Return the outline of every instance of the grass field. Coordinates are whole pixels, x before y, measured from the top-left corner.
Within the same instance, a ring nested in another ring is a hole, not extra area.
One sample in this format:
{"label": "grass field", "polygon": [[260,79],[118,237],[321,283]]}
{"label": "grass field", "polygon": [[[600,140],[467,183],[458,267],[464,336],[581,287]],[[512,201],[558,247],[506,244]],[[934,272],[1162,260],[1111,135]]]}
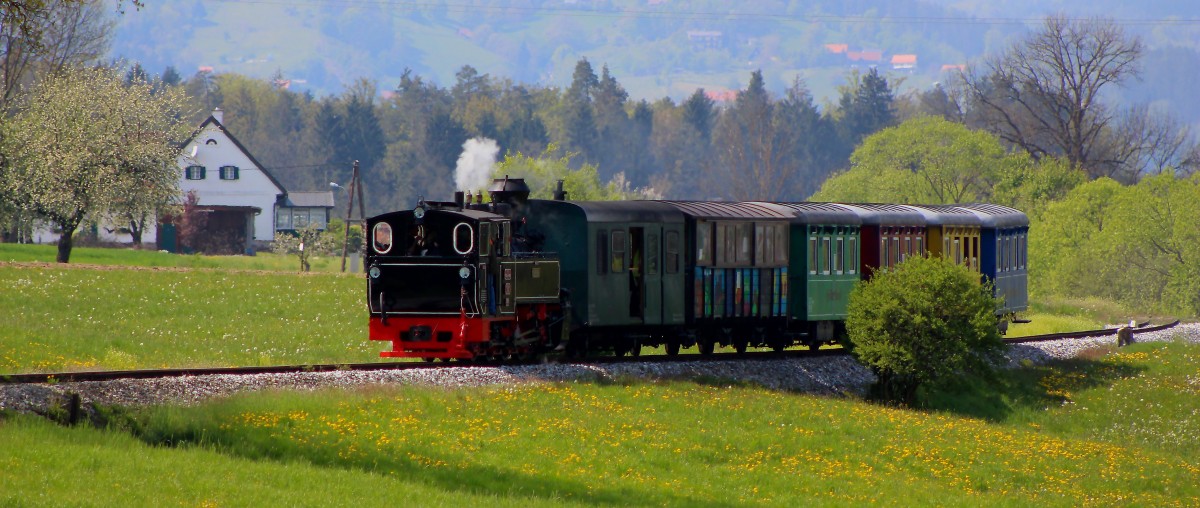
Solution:
{"label": "grass field", "polygon": [[[42,372],[72,370],[365,362],[378,361],[378,352],[388,345],[367,341],[362,274],[336,274],[341,259],[325,257],[313,263],[322,272],[302,274],[295,271],[292,257],[263,254],[256,256],[204,256],[121,249],[78,248],[67,265],[54,264],[54,246],[0,244],[0,331],[0,373]],[[1099,328],[1102,323],[1065,302],[1051,311],[1032,314],[1034,323],[1012,326],[1010,336]],[[662,353],[648,348],[646,354]]]}
{"label": "grass field", "polygon": [[377,360],[381,346],[366,340],[366,313],[362,298],[364,283],[360,275],[324,273],[298,274],[210,269],[105,269],[52,265],[0,264],[0,373],[65,370],[363,362]]}
{"label": "grass field", "polygon": [[[1078,505],[1193,506],[1200,504],[1200,426],[1194,402],[1200,393],[1200,345],[1139,344],[1113,354],[1097,350],[1083,359],[1009,371],[987,384],[976,382],[929,394],[932,411],[901,410],[852,399],[828,399],[706,379],[697,381],[546,384],[452,390],[397,387],[311,393],[256,393],[197,406],[111,410],[110,428],[61,427],[35,416],[0,415],[0,506],[396,506],[588,506],[895,505],[1074,506]],[[0,373],[71,369],[373,361],[380,346],[365,340],[361,275],[287,273],[289,269],[246,266],[261,259],[236,256],[216,259],[133,251],[77,252],[79,262],[125,266],[65,266],[16,262],[47,253],[21,245],[0,247]],[[1034,306],[1035,325],[1022,325],[1024,333],[1046,333],[1048,328],[1090,328],[1124,319],[1125,311],[1105,303],[1058,301]]]}
{"label": "grass field", "polygon": [[355,392],[259,393],[187,408],[152,408],[113,419],[124,423],[109,430],[60,428],[28,416],[0,421],[0,464],[9,474],[0,476],[0,504],[39,506],[70,504],[97,506],[393,505],[436,506],[458,505],[769,506],[925,505],[1036,506],[1194,506],[1200,502],[1200,426],[1193,403],[1200,390],[1200,346],[1175,344],[1138,344],[1117,354],[1007,373],[993,397],[975,403],[992,407],[987,418],[972,418],[953,406],[933,412],[902,410],[846,399],[829,399],[716,382],[645,382],[548,384],[454,390],[380,387]]}
{"label": "grass field", "polygon": [[[221,256],[185,255],[149,250],[77,247],[71,250],[71,265],[90,265],[160,267],[210,268],[299,272],[299,262],[295,256],[261,252],[254,256]],[[0,262],[36,262],[51,263],[55,261],[57,250],[55,245],[29,245],[0,243]],[[320,256],[310,258],[310,270],[318,272],[341,272],[341,256]]]}

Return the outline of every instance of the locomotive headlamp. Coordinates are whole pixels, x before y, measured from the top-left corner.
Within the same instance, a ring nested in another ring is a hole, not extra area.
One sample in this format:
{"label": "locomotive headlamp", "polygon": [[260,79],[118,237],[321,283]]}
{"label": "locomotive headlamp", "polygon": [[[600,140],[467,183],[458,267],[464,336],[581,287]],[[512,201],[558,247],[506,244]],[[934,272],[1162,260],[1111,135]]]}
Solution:
{"label": "locomotive headlamp", "polygon": [[372,279],[376,279],[380,277],[381,272],[380,268],[377,266],[371,266],[369,270],[369,274]]}
{"label": "locomotive headlamp", "polygon": [[470,274],[470,268],[465,266],[464,266],[460,268],[459,273],[460,278],[465,279],[469,278]]}
{"label": "locomotive headlamp", "polygon": [[421,219],[423,218],[425,214],[425,210],[423,206],[417,206],[414,210],[413,212],[416,219]]}

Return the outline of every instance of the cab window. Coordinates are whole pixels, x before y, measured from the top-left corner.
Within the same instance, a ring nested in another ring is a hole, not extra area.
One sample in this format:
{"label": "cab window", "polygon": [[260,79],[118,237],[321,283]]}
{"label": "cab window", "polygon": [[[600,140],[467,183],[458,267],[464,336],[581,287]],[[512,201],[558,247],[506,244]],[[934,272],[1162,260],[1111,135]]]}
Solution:
{"label": "cab window", "polygon": [[487,222],[481,222],[479,226],[480,231],[479,234],[479,252],[481,256],[485,256],[490,255],[491,249],[490,250],[491,242],[491,223]]}

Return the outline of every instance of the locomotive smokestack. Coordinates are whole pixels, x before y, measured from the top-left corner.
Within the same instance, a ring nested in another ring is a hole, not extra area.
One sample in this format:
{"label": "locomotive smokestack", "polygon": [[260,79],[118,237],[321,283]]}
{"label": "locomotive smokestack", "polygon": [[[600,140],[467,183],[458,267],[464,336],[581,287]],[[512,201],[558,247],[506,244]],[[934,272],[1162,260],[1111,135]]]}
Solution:
{"label": "locomotive smokestack", "polygon": [[464,206],[464,191],[456,191],[454,194],[454,201],[457,207],[461,210]]}
{"label": "locomotive smokestack", "polygon": [[493,203],[507,203],[514,206],[521,205],[527,202],[531,190],[522,178],[510,178],[506,175],[504,179],[495,179],[488,191]]}
{"label": "locomotive smokestack", "polygon": [[553,194],[553,199],[560,201],[565,201],[567,197],[567,193],[565,192],[563,187],[564,183],[563,179],[558,179],[556,185],[556,189]]}

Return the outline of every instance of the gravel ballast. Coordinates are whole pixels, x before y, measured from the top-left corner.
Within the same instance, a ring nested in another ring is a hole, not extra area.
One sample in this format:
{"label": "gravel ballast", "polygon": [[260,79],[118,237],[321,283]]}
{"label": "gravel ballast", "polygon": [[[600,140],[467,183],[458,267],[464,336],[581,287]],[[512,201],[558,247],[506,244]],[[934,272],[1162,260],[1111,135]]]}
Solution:
{"label": "gravel ballast", "polygon": [[[347,371],[246,375],[212,375],[154,379],[44,384],[0,385],[0,409],[43,414],[53,407],[61,408],[72,394],[77,394],[85,411],[93,404],[131,406],[166,404],[192,405],[209,399],[251,391],[269,389],[306,390],[359,387],[373,385],[406,385],[453,388],[525,383],[587,381],[602,379],[726,379],[732,382],[757,384],[770,389],[834,396],[863,394],[874,379],[873,373],[847,356],[825,356],[821,357],[760,360],[656,363],[643,362],[596,365],[549,364],[522,366],[480,366],[373,372]],[[1116,337],[1097,337],[1011,345],[1008,365],[1041,364],[1050,360],[1073,357],[1085,350],[1115,344]],[[1190,342],[1200,343],[1200,324],[1183,324],[1167,331],[1135,333],[1136,342],[1172,340],[1177,337]]]}

